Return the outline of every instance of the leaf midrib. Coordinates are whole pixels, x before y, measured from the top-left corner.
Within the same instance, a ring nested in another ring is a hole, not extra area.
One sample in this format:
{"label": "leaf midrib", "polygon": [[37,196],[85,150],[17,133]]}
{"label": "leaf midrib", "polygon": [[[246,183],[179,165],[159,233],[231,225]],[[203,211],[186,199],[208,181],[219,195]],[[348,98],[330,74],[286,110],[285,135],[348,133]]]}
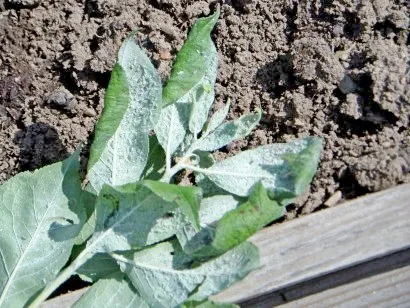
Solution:
{"label": "leaf midrib", "polygon": [[182,165],[183,168],[192,170],[196,172],[202,173],[208,175],[232,176],[244,178],[255,178],[272,179],[272,180],[276,179],[276,177],[271,175],[267,172],[264,174],[255,174],[243,173],[226,171],[222,171],[214,170],[218,167],[212,167],[207,169],[203,168],[201,168],[189,165]]}
{"label": "leaf midrib", "polygon": [[[143,263],[138,263],[134,260],[130,260],[126,258],[121,255],[115,254],[111,254],[116,260],[125,263],[132,265],[134,267],[143,269],[147,269],[153,271],[169,273],[176,275],[184,275],[197,276],[199,275],[208,277],[211,276],[216,277],[225,276],[228,274],[224,273],[220,274],[216,274],[210,273],[212,274],[200,273],[196,272],[195,269],[191,269],[179,270],[165,268],[161,267],[157,267]],[[234,273],[229,273],[229,275],[232,274],[236,274]]]}

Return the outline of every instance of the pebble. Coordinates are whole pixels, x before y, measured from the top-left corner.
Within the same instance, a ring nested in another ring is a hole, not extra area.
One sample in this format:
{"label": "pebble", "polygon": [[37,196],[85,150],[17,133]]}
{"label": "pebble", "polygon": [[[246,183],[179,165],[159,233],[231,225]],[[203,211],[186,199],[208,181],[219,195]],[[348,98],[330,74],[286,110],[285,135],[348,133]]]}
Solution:
{"label": "pebble", "polygon": [[97,114],[94,109],[86,107],[84,109],[83,107],[83,112],[84,116],[91,117],[96,117],[97,115]]}
{"label": "pebble", "polygon": [[76,102],[75,98],[74,97],[68,90],[63,87],[60,87],[50,94],[47,99],[47,103],[56,108],[66,110],[71,110],[75,108]]}
{"label": "pebble", "polygon": [[161,60],[171,60],[172,58],[172,56],[169,51],[161,51],[160,53],[159,51],[159,56]]}
{"label": "pebble", "polygon": [[329,198],[324,202],[324,205],[328,207],[331,207],[337,204],[342,198],[342,192],[338,190]]}
{"label": "pebble", "polygon": [[353,80],[350,76],[346,75],[345,75],[343,79],[341,81],[339,85],[339,89],[345,94],[352,93],[356,91],[357,87],[356,83]]}

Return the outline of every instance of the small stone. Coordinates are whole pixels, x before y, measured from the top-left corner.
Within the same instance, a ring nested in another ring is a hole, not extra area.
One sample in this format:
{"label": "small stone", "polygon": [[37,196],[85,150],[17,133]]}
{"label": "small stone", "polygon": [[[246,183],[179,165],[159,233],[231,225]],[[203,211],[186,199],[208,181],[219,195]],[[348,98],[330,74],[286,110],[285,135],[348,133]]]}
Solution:
{"label": "small stone", "polygon": [[172,56],[170,52],[168,51],[160,51],[159,54],[159,56],[161,60],[165,60],[168,61],[172,59]]}
{"label": "small stone", "polygon": [[6,107],[6,109],[8,113],[13,119],[17,121],[21,116],[21,111],[14,109]]}
{"label": "small stone", "polygon": [[61,87],[56,90],[50,95],[49,95],[47,99],[47,103],[53,107],[64,110],[69,111],[67,110],[71,110],[75,109],[76,101],[74,97],[68,90],[63,87]]}
{"label": "small stone", "polygon": [[339,88],[344,94],[353,93],[357,89],[357,85],[356,84],[350,76],[346,75],[345,74],[342,80],[341,80],[339,84]]}
{"label": "small stone", "polygon": [[356,94],[351,93],[346,95],[346,101],[341,105],[340,110],[341,113],[346,115],[355,119],[357,119],[361,118],[363,114],[362,111],[362,97]]}
{"label": "small stone", "polygon": [[344,32],[343,25],[339,24],[336,24],[333,28],[333,33],[335,36],[339,36],[343,35]]}
{"label": "small stone", "polygon": [[94,109],[86,107],[83,110],[83,112],[84,116],[91,117],[96,117],[97,115],[97,114]]}
{"label": "small stone", "polygon": [[120,21],[114,21],[111,25],[112,29],[117,30],[122,30],[124,27],[124,23]]}
{"label": "small stone", "polygon": [[324,205],[328,207],[331,207],[337,204],[342,198],[342,192],[338,190],[329,198],[324,202]]}

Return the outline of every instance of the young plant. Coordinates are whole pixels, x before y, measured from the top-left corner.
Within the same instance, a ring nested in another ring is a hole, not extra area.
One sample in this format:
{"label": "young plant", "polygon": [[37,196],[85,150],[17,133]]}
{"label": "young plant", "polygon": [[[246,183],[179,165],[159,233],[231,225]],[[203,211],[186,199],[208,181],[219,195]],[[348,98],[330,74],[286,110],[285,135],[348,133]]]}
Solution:
{"label": "young plant", "polygon": [[[119,306],[164,307],[223,307],[232,305],[212,303],[208,298],[235,283],[260,266],[258,249],[246,240],[254,233],[284,214],[286,204],[306,190],[316,170],[321,150],[321,140],[312,136],[285,144],[271,144],[245,151],[222,161],[215,161],[211,152],[248,135],[258,124],[261,117],[260,110],[231,121],[225,121],[230,104],[208,116],[214,97],[214,87],[217,71],[217,51],[209,35],[218,19],[217,13],[195,23],[176,59],[169,79],[164,88],[154,67],[131,35],[121,46],[106,94],[104,111],[96,127],[87,169],[88,184],[82,189],[79,174],[79,151],[67,159],[32,172],[20,173],[0,186],[0,307],[36,307],[73,274],[93,283],[85,294],[75,303],[74,307],[109,307],[114,303]],[[192,172],[195,185],[189,186],[178,185],[179,176],[184,170]]]}

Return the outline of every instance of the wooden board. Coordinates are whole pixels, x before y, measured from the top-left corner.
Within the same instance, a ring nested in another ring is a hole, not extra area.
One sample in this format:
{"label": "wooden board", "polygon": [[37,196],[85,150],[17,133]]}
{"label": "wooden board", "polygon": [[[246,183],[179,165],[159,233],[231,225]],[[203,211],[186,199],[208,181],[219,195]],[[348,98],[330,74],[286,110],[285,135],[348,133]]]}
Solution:
{"label": "wooden board", "polygon": [[[347,286],[350,284],[354,284],[358,281],[400,269],[410,267],[410,248],[402,251],[366,262],[322,276],[313,279],[307,280],[301,283],[280,289],[265,295],[254,298],[241,301],[241,307],[248,307],[269,308],[294,301],[300,303],[304,297],[309,297],[314,294],[321,294],[329,290],[343,286]],[[330,293],[328,303],[326,298],[323,299],[323,305],[332,306]],[[363,290],[363,294],[370,295],[377,292],[377,285],[374,293],[368,289]],[[390,296],[398,295],[392,291],[400,291],[396,288],[392,288]],[[398,282],[390,280],[393,286]],[[362,291],[358,290],[359,294]],[[304,305],[299,306],[304,308]],[[356,307],[355,305],[350,307]]]}
{"label": "wooden board", "polygon": [[263,268],[250,274],[245,280],[229,289],[214,297],[215,300],[227,302],[239,302],[264,295],[283,288],[333,272],[410,247],[410,183],[377,193],[368,195],[313,214],[265,229],[254,236],[252,240],[260,249]]}
{"label": "wooden board", "polygon": [[[371,194],[319,212],[281,224],[267,228],[257,234],[251,239],[260,249],[263,268],[252,273],[241,282],[212,299],[224,302],[244,302],[258,304],[258,299],[271,298],[264,303],[271,306],[273,302],[279,303],[284,301],[280,291],[302,283],[320,277],[378,258],[402,251],[410,247],[410,183],[377,193]],[[49,308],[54,307],[69,307],[70,304],[64,296],[64,304],[55,299],[52,306],[45,304],[41,307]],[[81,291],[71,293],[71,297],[78,295]]]}
{"label": "wooden board", "polygon": [[401,307],[405,308],[410,306],[410,266],[394,270],[334,288],[279,306],[279,307],[284,308],[315,307],[313,308],[340,307]]}

